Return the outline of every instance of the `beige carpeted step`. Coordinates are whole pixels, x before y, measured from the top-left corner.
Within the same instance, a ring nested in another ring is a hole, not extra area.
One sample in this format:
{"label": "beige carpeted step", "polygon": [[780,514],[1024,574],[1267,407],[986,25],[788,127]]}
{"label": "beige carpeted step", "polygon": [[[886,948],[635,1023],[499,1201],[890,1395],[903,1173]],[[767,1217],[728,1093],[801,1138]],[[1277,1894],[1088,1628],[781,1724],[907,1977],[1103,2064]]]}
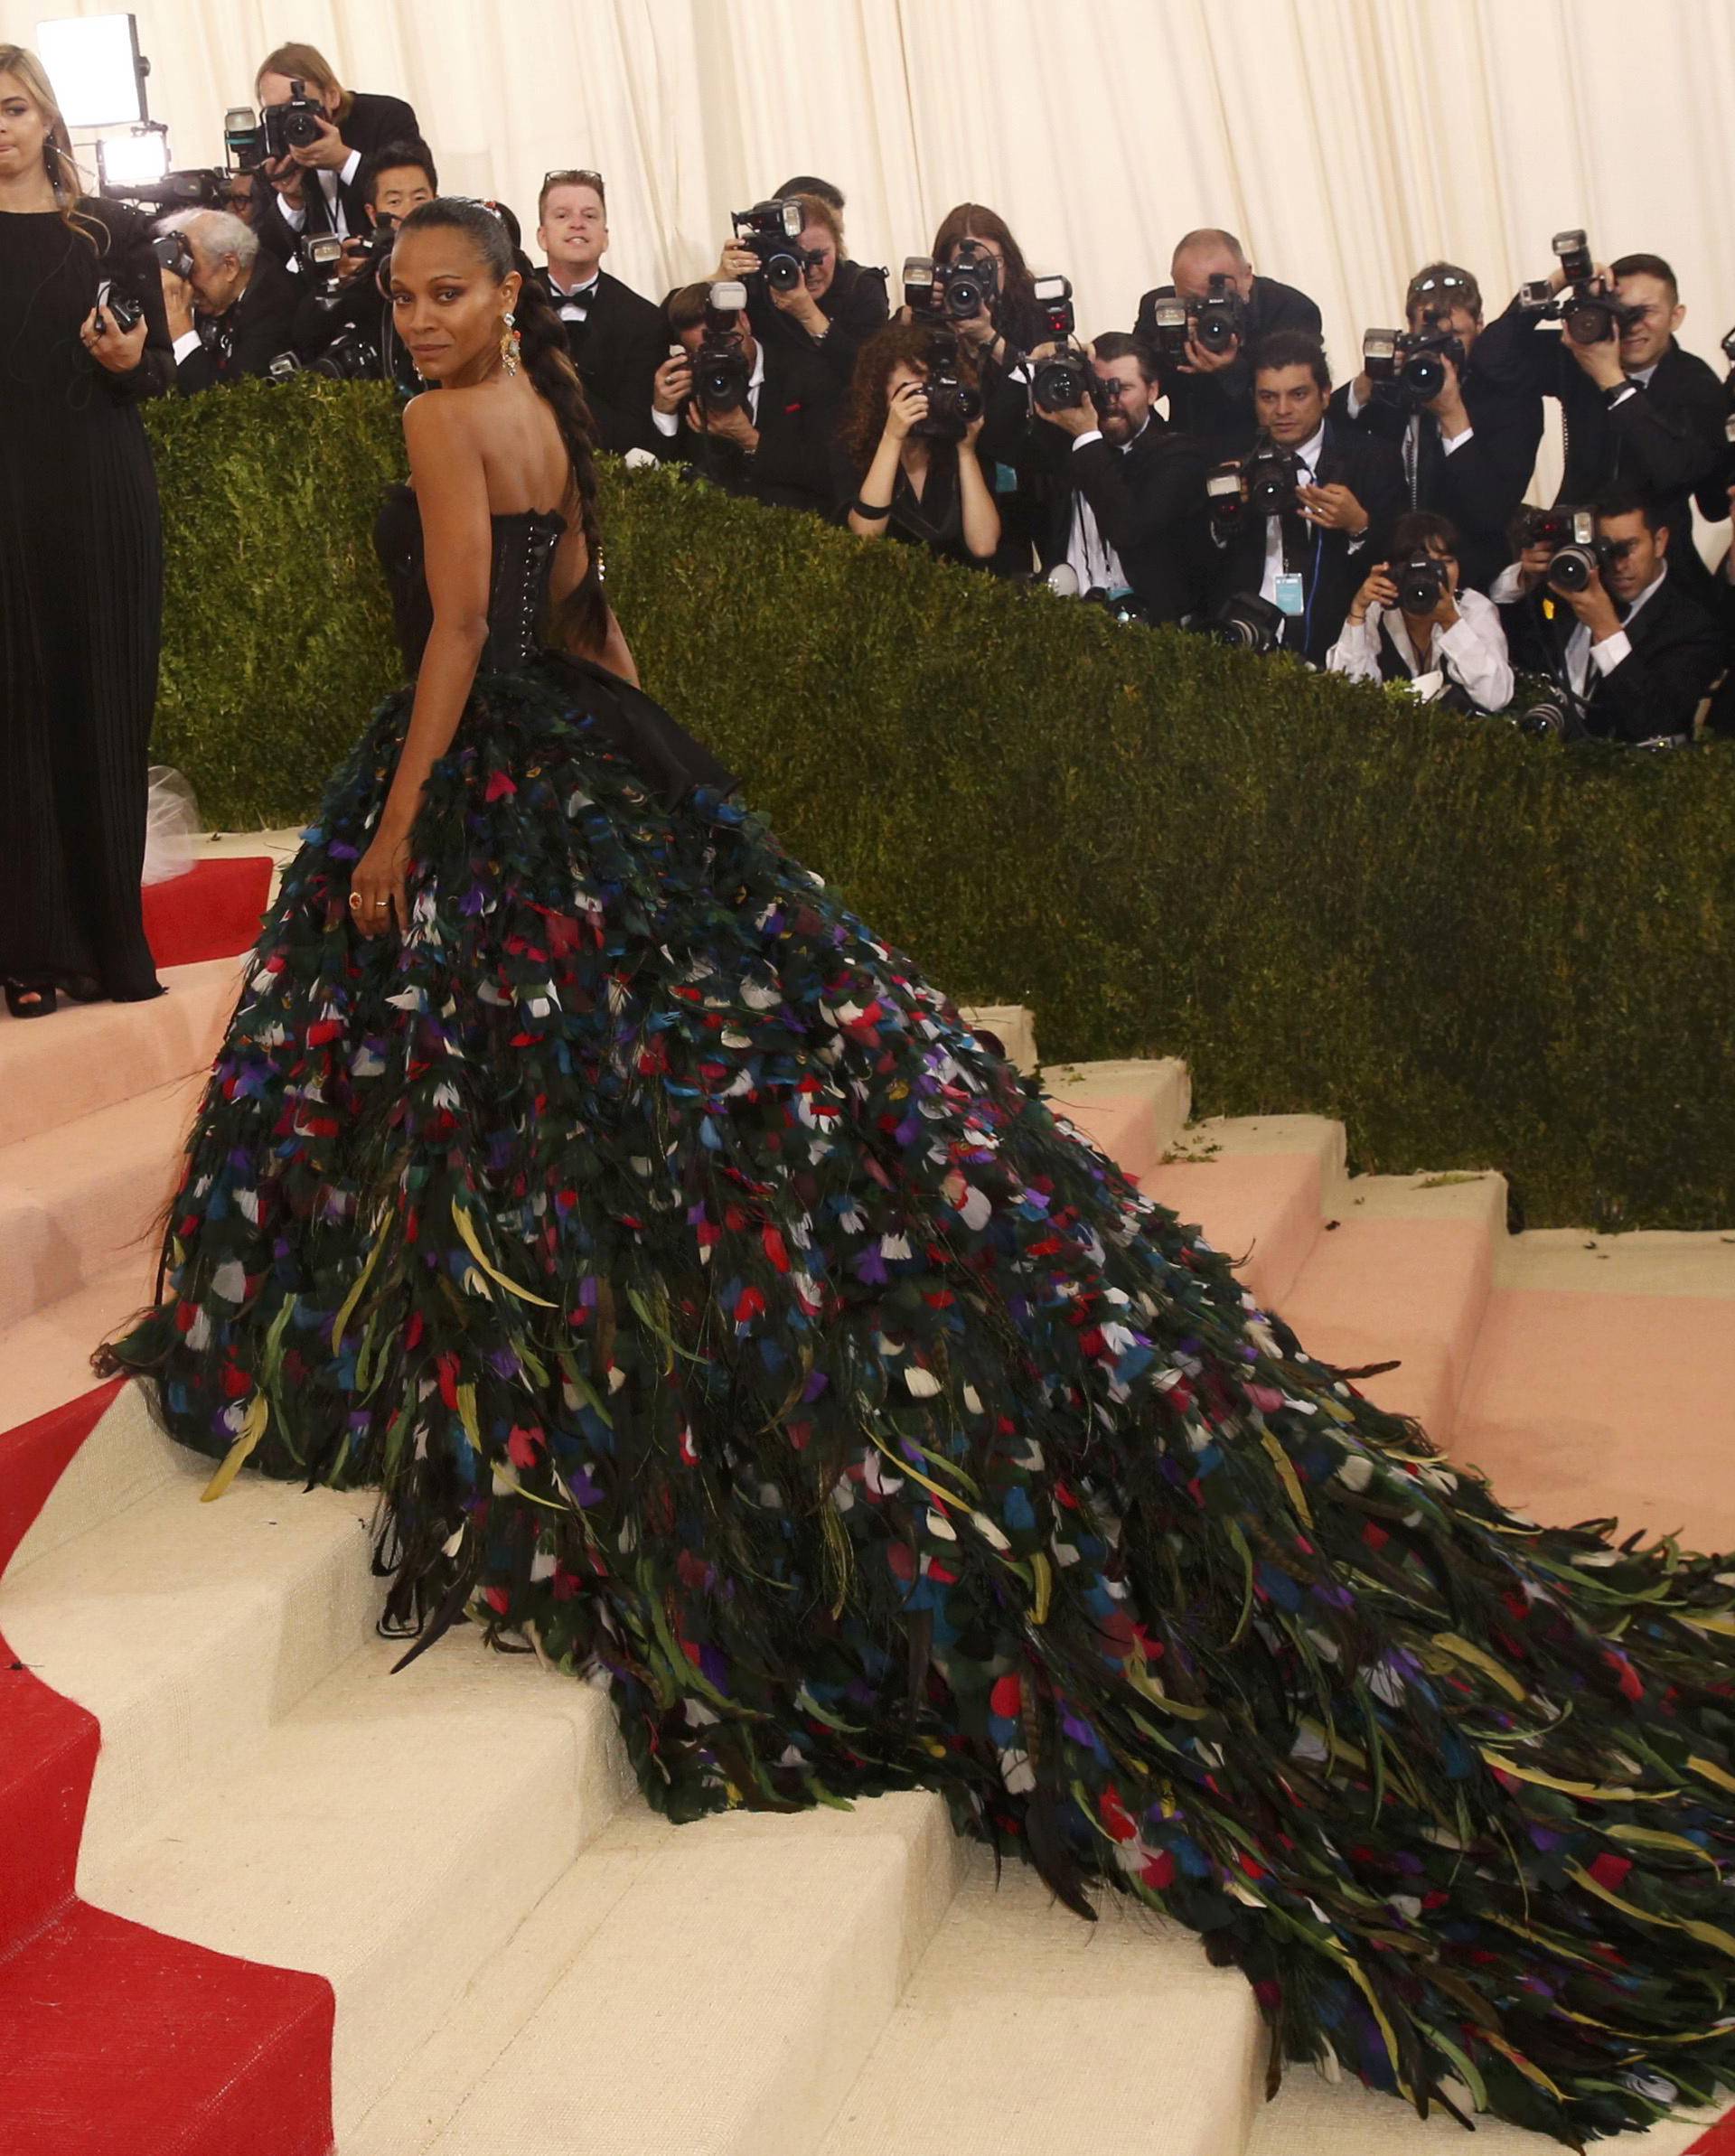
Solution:
{"label": "beige carpeted step", "polygon": [[913,1792],[788,1817],[740,1812],[674,1827],[632,1803],[582,1857],[498,1960],[483,1971],[358,2132],[342,2142],[343,2156],[809,2156],[882,2030],[958,1884],[961,1852],[939,1797]]}
{"label": "beige carpeted step", "polygon": [[1074,1127],[1142,1186],[1147,1184],[1188,1117],[1191,1083],[1186,1064],[1174,1058],[1146,1058],[1044,1066],[1041,1073],[1044,1093],[1054,1111]]}

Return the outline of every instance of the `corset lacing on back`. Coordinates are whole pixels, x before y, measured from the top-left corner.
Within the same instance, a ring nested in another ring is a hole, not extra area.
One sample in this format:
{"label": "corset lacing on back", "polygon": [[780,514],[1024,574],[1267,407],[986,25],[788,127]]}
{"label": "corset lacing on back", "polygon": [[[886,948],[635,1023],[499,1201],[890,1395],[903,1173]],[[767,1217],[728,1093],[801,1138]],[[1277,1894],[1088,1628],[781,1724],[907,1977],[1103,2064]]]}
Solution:
{"label": "corset lacing on back", "polygon": [[[538,630],[547,606],[554,554],[567,528],[558,512],[522,511],[492,516],[487,645],[479,663],[482,670],[511,670],[527,665],[539,651]],[[399,642],[408,670],[417,671],[432,623],[432,605],[427,585],[419,509],[413,489],[400,485],[390,489],[375,524],[375,544],[390,585]]]}

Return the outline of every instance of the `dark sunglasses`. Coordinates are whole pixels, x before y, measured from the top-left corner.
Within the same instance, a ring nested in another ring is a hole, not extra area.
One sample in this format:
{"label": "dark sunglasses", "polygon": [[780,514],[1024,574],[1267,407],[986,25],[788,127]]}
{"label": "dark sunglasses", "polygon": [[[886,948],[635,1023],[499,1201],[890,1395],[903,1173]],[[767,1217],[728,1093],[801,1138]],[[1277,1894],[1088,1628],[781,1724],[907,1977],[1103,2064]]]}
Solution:
{"label": "dark sunglasses", "polygon": [[605,190],[602,173],[590,168],[565,168],[548,171],[543,177],[542,187],[544,192],[554,186],[563,184],[586,184],[593,187],[605,202]]}

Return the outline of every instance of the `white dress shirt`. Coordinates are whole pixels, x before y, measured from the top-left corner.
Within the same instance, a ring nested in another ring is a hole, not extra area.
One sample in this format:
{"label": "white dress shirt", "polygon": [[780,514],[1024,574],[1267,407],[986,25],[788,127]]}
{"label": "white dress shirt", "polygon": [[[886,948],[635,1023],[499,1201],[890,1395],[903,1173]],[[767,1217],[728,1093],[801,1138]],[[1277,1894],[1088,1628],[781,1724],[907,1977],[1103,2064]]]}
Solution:
{"label": "white dress shirt", "polygon": [[[1284,570],[1283,544],[1280,516],[1268,516],[1264,565],[1260,595],[1271,605],[1277,604],[1277,578]],[[1313,484],[1324,443],[1325,425],[1324,420],[1307,443],[1297,447],[1292,453],[1298,466],[1298,483]]]}
{"label": "white dress shirt", "polygon": [[1591,627],[1587,622],[1578,621],[1567,642],[1565,656],[1567,679],[1576,697],[1585,697],[1591,664],[1604,676],[1611,672],[1631,654],[1632,646],[1627,631],[1637,614],[1661,586],[1667,574],[1666,560],[1653,580],[1639,594],[1627,609],[1617,633],[1593,643]]}
{"label": "white dress shirt", "polygon": [[[346,237],[350,232],[342,200],[342,187],[352,184],[361,161],[361,153],[352,149],[340,172],[320,167],[303,169],[304,191],[309,176],[316,178],[325,197],[331,230]],[[291,204],[276,189],[272,190],[280,215],[294,231],[302,232],[305,222],[305,204]]]}
{"label": "white dress shirt", "polygon": [[1503,709],[1513,695],[1515,680],[1498,608],[1478,591],[1465,589],[1455,595],[1459,619],[1447,630],[1431,621],[1425,655],[1416,654],[1399,611],[1372,603],[1361,624],[1348,622],[1326,659],[1327,670],[1357,680],[1380,680],[1380,627],[1389,622],[1389,639],[1414,680],[1437,673],[1458,682],[1482,711]]}
{"label": "white dress shirt", "polygon": [[594,271],[586,281],[569,288],[561,287],[550,268],[548,273],[548,284],[557,312],[562,320],[582,323],[586,320],[590,304],[595,298],[600,280],[600,268]]}
{"label": "white dress shirt", "polygon": [[[1116,551],[1102,536],[1093,509],[1083,494],[1074,492],[1066,560],[1076,576],[1081,595],[1097,588],[1111,592],[1131,588]],[[1100,428],[1093,428],[1075,436],[1072,453],[1104,438]],[[1150,424],[1149,413],[1138,433],[1118,446],[1124,456]]]}
{"label": "white dress shirt", "polygon": [[[748,386],[747,409],[750,424],[757,428],[760,395],[764,378],[764,357],[763,345],[755,345],[755,355]],[[680,415],[677,413],[665,413],[653,408],[652,417],[658,433],[669,437],[676,436],[680,429]]]}

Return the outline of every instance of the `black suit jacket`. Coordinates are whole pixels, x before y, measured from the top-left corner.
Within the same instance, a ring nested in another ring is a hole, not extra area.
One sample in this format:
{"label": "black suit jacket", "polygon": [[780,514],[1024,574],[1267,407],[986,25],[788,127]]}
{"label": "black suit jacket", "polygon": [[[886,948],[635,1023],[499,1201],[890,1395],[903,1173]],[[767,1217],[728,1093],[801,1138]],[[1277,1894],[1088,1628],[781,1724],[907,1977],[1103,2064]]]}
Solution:
{"label": "black suit jacket", "polygon": [[805,353],[767,351],[757,412],[758,450],[751,459],[732,442],[701,434],[688,426],[683,413],[678,433],[671,436],[652,429],[652,447],[663,461],[689,464],[724,488],[771,505],[808,510],[828,518],[835,513],[836,432],[841,408],[835,378],[813,352]]}
{"label": "black suit jacket", "polygon": [[1693,543],[1692,495],[1722,469],[1727,400],[1723,386],[1709,365],[1672,341],[1646,387],[1634,384],[1634,393],[1613,408],[1565,348],[1564,335],[1549,332],[1515,303],[1478,338],[1475,357],[1506,387],[1534,398],[1552,395],[1562,405],[1566,455],[1557,502],[1587,506],[1615,483],[1633,483],[1663,503],[1672,533],[1672,572],[1702,604],[1709,604],[1710,575]]}
{"label": "black suit jacket", "polygon": [[1177,621],[1198,609],[1204,596],[1210,555],[1205,531],[1204,481],[1207,464],[1202,446],[1154,412],[1142,433],[1123,450],[1102,437],[1076,447],[1071,436],[1044,422],[1036,423],[1058,446],[1050,452],[1064,486],[1056,489],[1040,558],[1045,571],[1067,557],[1075,499],[1088,502],[1104,540],[1118,557],[1134,594],[1157,622]]}
{"label": "black suit jacket", "polygon": [[[1543,427],[1541,398],[1479,369],[1474,352],[1462,379],[1462,392],[1472,427],[1469,438],[1449,456],[1435,414],[1421,411],[1413,490],[1406,483],[1405,505],[1446,515],[1459,531],[1459,565],[1465,585],[1485,592],[1512,557],[1509,528],[1529,485]],[[1346,384],[1333,394],[1331,410],[1344,424],[1392,444],[1399,452],[1401,467],[1410,414],[1393,401],[1375,396],[1353,420],[1348,417]]]}
{"label": "black suit jacket", "polygon": [[[654,448],[652,412],[652,378],[666,354],[670,341],[660,308],[609,273],[601,269],[583,322],[565,322],[567,349],[579,375],[596,423],[599,447],[619,455],[634,447]],[[538,273],[558,310],[562,301],[549,285],[547,269]]]}
{"label": "black suit jacket", "polygon": [[[1304,614],[1285,619],[1282,643],[1319,666],[1339,636],[1352,600],[1374,563],[1388,556],[1392,529],[1406,505],[1402,464],[1393,445],[1350,427],[1328,412],[1315,483],[1347,485],[1368,514],[1370,525],[1359,543],[1342,531],[1319,530],[1295,515],[1283,519],[1286,564],[1303,576]],[[1212,596],[1218,604],[1235,594],[1258,593],[1264,575],[1268,520],[1249,511],[1235,539],[1217,551]]]}
{"label": "black suit jacket", "polygon": [[838,263],[830,286],[818,303],[830,327],[817,346],[801,324],[777,308],[767,292],[750,286],[749,314],[756,338],[771,351],[815,352],[836,378],[839,395],[847,394],[862,343],[890,320],[886,272],[846,260]]}
{"label": "black suit jacket", "polygon": [[[418,142],[421,133],[414,108],[405,100],[389,96],[359,92],[353,94],[351,110],[338,125],[343,143],[364,156],[389,144]],[[263,177],[255,185],[266,197],[255,211],[255,222],[263,248],[283,264],[295,256],[301,237],[330,231],[333,228],[323,183],[315,172],[304,174],[305,224],[299,231],[287,223],[282,212],[282,199]],[[357,185],[340,183],[339,192],[349,232],[364,236],[371,228]]]}
{"label": "black suit jacket", "polygon": [[[1726,651],[1715,620],[1676,579],[1673,565],[1660,587],[1639,612],[1628,629],[1630,655],[1606,675],[1591,662],[1580,710],[1586,731],[1595,737],[1632,744],[1658,736],[1692,735],[1696,708],[1723,669]],[[1571,608],[1543,587],[1502,608],[1514,664],[1545,674],[1559,686],[1567,689],[1566,651],[1577,621]]]}
{"label": "black suit jacket", "polygon": [[[1247,333],[1233,366],[1211,374],[1183,373],[1167,365],[1162,377],[1172,423],[1201,440],[1213,461],[1240,455],[1252,445],[1258,430],[1252,406],[1252,348],[1264,336],[1279,330],[1299,330],[1318,338],[1323,323],[1318,306],[1305,294],[1271,278],[1255,276],[1248,305]],[[1174,295],[1174,286],[1167,285],[1147,293],[1140,301],[1134,333],[1154,346],[1156,302]]]}
{"label": "black suit jacket", "polygon": [[297,311],[303,296],[301,283],[262,248],[256,255],[249,284],[231,307],[202,333],[202,343],[177,364],[177,389],[183,396],[267,373],[271,360],[295,348]]}

